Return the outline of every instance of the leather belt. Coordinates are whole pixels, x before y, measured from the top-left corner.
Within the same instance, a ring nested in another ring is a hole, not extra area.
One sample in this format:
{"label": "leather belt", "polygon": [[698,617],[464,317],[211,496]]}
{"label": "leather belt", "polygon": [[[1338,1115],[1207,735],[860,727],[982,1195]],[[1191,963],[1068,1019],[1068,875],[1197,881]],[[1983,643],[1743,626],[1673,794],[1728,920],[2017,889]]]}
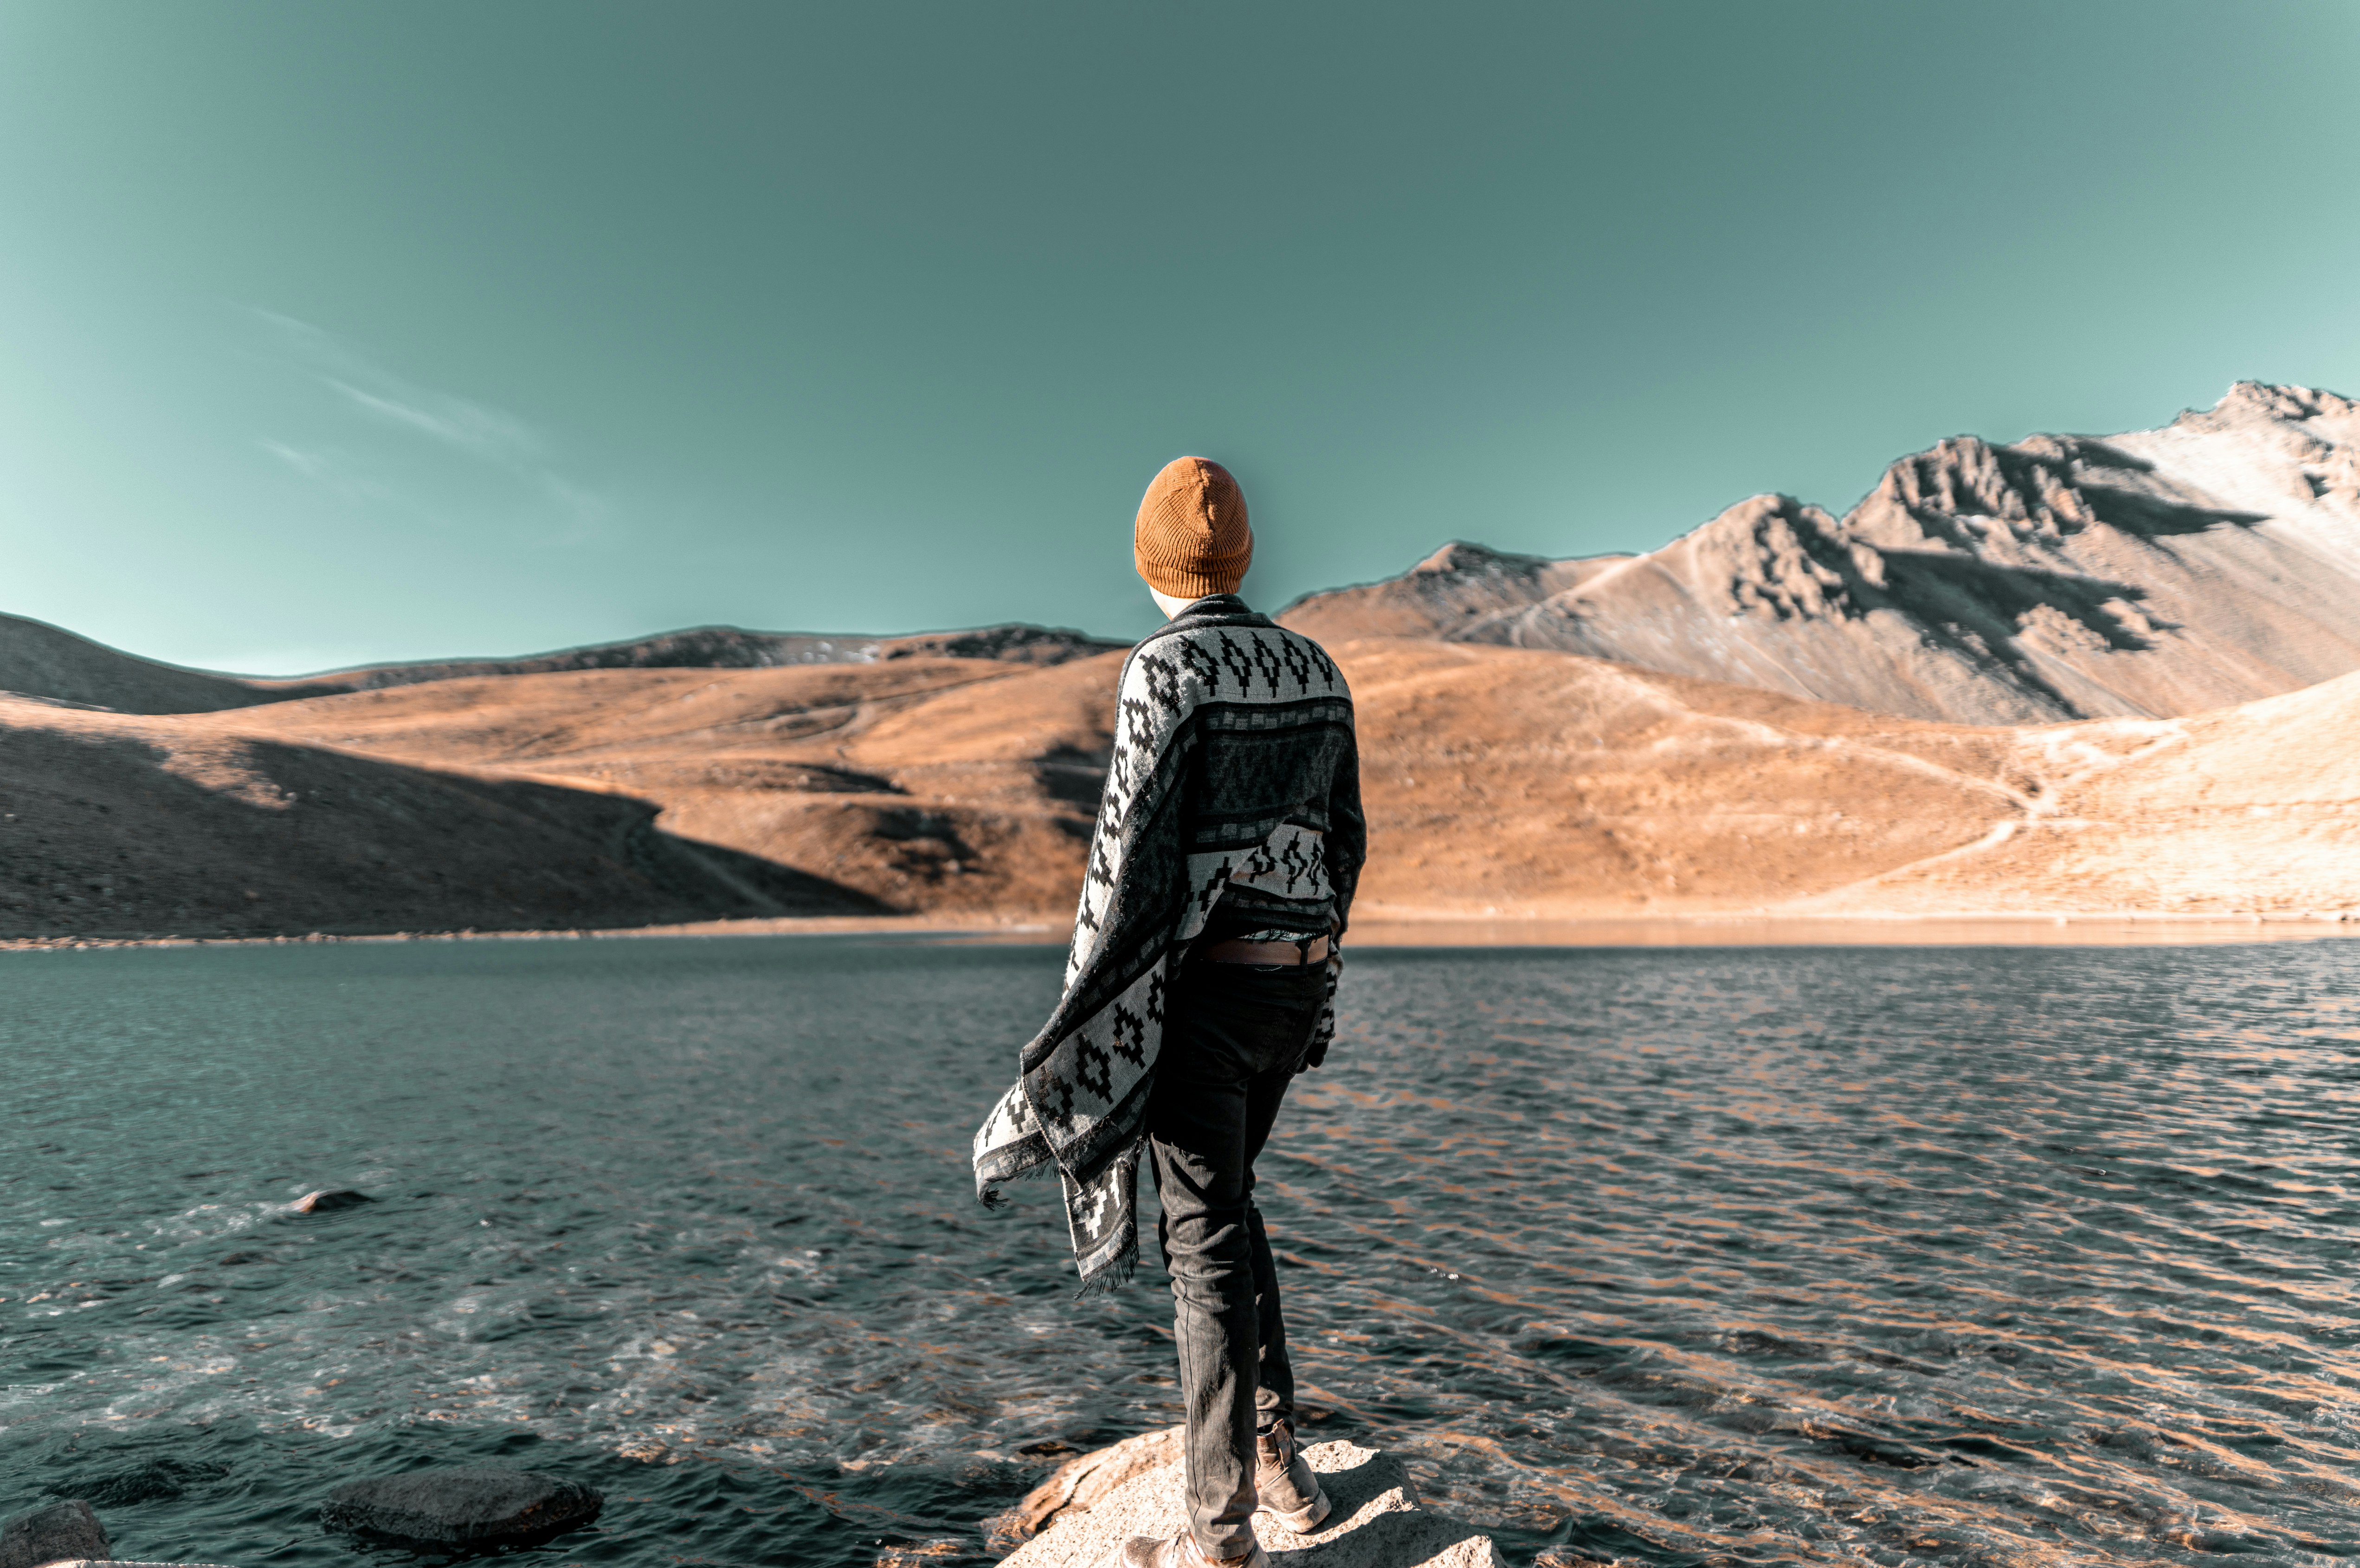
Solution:
{"label": "leather belt", "polygon": [[1240,940],[1223,941],[1203,950],[1202,957],[1210,962],[1293,966],[1324,963],[1328,955],[1328,941],[1325,936],[1314,938],[1307,950],[1289,942],[1250,942]]}

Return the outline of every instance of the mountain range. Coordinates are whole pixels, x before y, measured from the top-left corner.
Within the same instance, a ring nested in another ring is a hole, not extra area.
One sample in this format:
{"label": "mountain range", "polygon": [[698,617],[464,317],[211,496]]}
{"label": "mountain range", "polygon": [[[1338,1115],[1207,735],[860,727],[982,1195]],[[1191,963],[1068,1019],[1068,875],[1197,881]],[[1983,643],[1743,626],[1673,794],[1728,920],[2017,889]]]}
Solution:
{"label": "mountain range", "polygon": [[[2355,405],[2330,393],[2241,383],[2216,408],[2130,436],[1948,442],[1900,463],[1842,521],[1784,497],[1756,498],[1659,552],[1557,562],[1455,545],[1392,582],[1307,597],[1281,617],[1326,642],[1355,690],[1373,847],[1362,912],[1405,916],[2015,912],[2360,913],[2360,622],[2355,622]],[[278,681],[147,662],[27,620],[0,621],[0,938],[618,927],[742,916],[891,916],[1059,921],[1070,915],[1109,752],[1121,643],[1035,627],[855,639],[710,628],[519,659],[390,665]]]}
{"label": "mountain range", "polygon": [[1398,578],[1297,600],[1279,619],[1325,641],[1381,635],[1557,650],[1903,716],[1984,725],[2184,715],[2293,690],[2360,668],[2360,405],[2330,392],[2243,381],[2210,410],[2186,412],[2163,428],[2101,437],[2036,435],[2005,445],[1961,435],[1891,465],[1871,493],[1841,518],[1788,495],[1755,495],[1658,551],[1555,561],[1453,543]]}

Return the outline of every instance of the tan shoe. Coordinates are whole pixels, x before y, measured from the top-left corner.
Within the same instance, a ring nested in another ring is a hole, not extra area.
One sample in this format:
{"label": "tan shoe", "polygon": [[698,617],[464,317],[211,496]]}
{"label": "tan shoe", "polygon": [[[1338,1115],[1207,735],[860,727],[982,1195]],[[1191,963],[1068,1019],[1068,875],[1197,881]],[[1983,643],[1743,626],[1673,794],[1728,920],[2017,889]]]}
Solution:
{"label": "tan shoe", "polygon": [[1313,1471],[1298,1451],[1291,1421],[1282,1420],[1256,1438],[1256,1486],[1259,1501],[1257,1512],[1268,1514],[1295,1534],[1307,1533],[1327,1518],[1332,1507]]}
{"label": "tan shoe", "polygon": [[1178,1535],[1168,1539],[1134,1538],[1107,1561],[1106,1568],[1270,1568],[1270,1560],[1258,1541],[1249,1541],[1250,1549],[1243,1556],[1218,1559],[1205,1555],[1189,1530],[1183,1530]]}

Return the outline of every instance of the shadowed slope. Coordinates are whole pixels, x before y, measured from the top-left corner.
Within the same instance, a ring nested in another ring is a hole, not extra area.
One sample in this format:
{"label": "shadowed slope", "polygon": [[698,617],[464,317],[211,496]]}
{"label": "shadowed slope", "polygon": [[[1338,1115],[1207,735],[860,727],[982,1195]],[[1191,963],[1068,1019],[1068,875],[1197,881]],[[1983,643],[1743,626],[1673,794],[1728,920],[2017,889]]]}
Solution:
{"label": "shadowed slope", "polygon": [[626,926],[738,916],[868,914],[879,906],[845,888],[723,850],[684,844],[655,827],[653,807],[617,795],[421,769],[176,720],[64,711],[0,698],[0,936],[236,935]]}
{"label": "shadowed slope", "polygon": [[2298,688],[2360,667],[2360,405],[2326,392],[2240,382],[2213,410],[2186,414],[2164,429],[2103,439],[2037,435],[2005,447],[1961,436],[1892,466],[1873,493],[1842,520],[1787,497],[1755,496],[1668,546],[1644,555],[1551,563],[1455,544],[1397,580],[1304,598],[1280,619],[1324,641],[1381,634],[1550,648],[1908,716],[1985,724],[2190,713]]}
{"label": "shadowed slope", "polygon": [[63,705],[152,715],[213,711],[334,690],[333,686],[289,682],[273,691],[237,677],[171,665],[129,654],[40,621],[0,614],[0,692]]}

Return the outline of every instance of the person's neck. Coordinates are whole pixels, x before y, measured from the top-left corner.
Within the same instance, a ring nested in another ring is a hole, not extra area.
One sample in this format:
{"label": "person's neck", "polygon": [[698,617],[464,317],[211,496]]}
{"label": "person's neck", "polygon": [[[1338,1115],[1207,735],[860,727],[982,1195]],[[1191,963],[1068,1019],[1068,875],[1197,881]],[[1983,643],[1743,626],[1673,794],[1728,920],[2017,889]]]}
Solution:
{"label": "person's neck", "polygon": [[1175,619],[1191,605],[1200,602],[1203,598],[1220,596],[1209,595],[1185,597],[1170,595],[1151,587],[1149,590],[1153,598],[1167,620]]}

